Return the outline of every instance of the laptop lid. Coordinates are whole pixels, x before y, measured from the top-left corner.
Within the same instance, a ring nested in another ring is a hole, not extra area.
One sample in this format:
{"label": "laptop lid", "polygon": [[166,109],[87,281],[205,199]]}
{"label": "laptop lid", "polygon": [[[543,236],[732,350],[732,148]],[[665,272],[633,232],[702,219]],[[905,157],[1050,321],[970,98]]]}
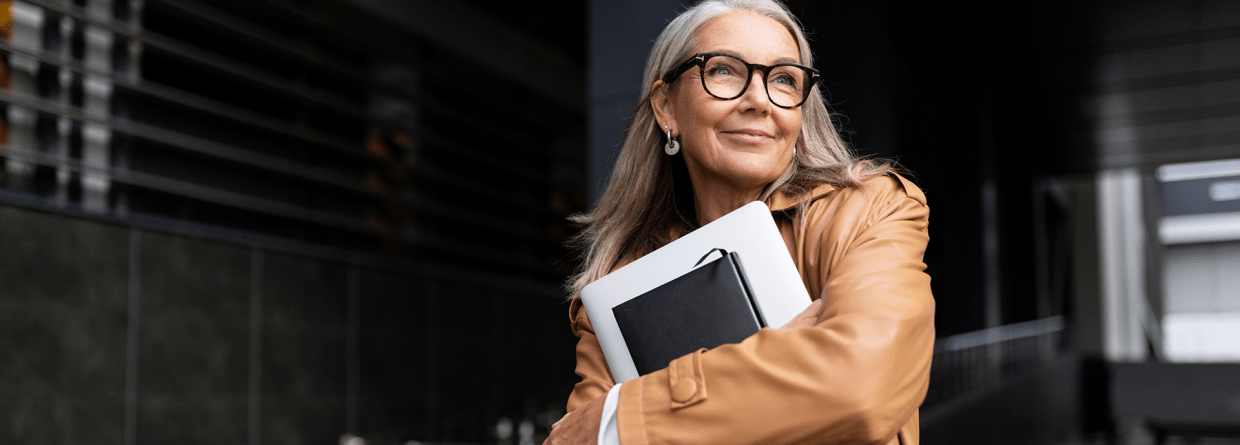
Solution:
{"label": "laptop lid", "polygon": [[768,207],[764,203],[755,201],[732,212],[586,286],[582,292],[581,298],[606,358],[613,377],[617,382],[627,381],[639,375],[612,309],[694,269],[695,262],[711,249],[718,248],[737,253],[743,260],[750,287],[761,318],[772,327],[783,326],[811,303],[810,298]]}

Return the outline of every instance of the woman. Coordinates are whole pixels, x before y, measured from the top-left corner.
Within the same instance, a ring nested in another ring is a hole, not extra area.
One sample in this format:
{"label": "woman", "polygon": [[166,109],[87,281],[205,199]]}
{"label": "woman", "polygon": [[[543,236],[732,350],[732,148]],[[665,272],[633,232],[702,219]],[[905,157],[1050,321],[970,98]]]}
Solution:
{"label": "woman", "polygon": [[[578,337],[576,372],[582,377],[568,400],[568,414],[555,425],[547,443],[593,443],[617,435],[622,444],[918,443],[918,409],[927,389],[933,340],[933,303],[922,257],[927,241],[928,212],[923,194],[884,163],[856,160],[838,136],[815,84],[817,75],[803,31],[783,6],[772,0],[709,0],[690,9],[671,22],[656,41],[645,72],[644,95],[635,111],[609,185],[594,212],[578,218],[586,227],[578,239],[585,249],[584,264],[570,285],[573,295],[569,318]],[[578,297],[584,285],[755,199],[768,203],[814,304],[781,329],[764,329],[742,342],[680,357],[666,368],[616,386]]]}

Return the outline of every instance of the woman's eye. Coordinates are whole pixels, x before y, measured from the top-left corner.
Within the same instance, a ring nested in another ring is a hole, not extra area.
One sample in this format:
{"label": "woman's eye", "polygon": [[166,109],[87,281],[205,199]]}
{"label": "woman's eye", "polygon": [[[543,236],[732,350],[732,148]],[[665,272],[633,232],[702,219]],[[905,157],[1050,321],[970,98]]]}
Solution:
{"label": "woman's eye", "polygon": [[724,66],[720,66],[713,68],[710,72],[711,75],[720,75],[724,76],[731,75],[733,72],[731,68]]}
{"label": "woman's eye", "polygon": [[785,74],[779,74],[781,75],[774,76],[771,80],[772,83],[787,85],[795,85],[795,80],[792,76]]}

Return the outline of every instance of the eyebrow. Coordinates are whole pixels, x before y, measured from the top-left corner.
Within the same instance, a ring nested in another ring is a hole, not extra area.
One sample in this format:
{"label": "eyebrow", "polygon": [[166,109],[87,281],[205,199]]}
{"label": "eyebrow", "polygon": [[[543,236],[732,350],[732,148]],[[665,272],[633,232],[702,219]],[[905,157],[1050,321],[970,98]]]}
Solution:
{"label": "eyebrow", "polygon": [[[747,60],[743,57],[739,55],[734,51],[727,49],[721,49],[717,50],[705,51],[708,52],[713,52],[725,54],[743,60]],[[775,60],[773,64],[784,63],[792,63],[799,64],[801,63],[798,58],[784,57],[780,57]]]}

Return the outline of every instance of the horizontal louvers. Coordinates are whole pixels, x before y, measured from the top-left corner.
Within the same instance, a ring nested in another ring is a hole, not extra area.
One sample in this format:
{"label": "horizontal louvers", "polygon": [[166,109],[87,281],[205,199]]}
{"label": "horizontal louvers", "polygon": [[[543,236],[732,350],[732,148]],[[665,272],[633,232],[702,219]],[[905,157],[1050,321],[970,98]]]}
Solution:
{"label": "horizontal louvers", "polygon": [[40,197],[48,203],[118,216],[141,215],[169,218],[322,244],[555,278],[552,262],[562,257],[563,217],[580,206],[569,199],[580,183],[581,110],[570,110],[405,34],[387,45],[374,45],[399,34],[363,14],[338,14],[348,8],[341,4],[226,1],[30,0],[12,5],[12,32],[0,46],[7,63],[7,86],[0,97],[6,112],[2,187],[6,193]]}

